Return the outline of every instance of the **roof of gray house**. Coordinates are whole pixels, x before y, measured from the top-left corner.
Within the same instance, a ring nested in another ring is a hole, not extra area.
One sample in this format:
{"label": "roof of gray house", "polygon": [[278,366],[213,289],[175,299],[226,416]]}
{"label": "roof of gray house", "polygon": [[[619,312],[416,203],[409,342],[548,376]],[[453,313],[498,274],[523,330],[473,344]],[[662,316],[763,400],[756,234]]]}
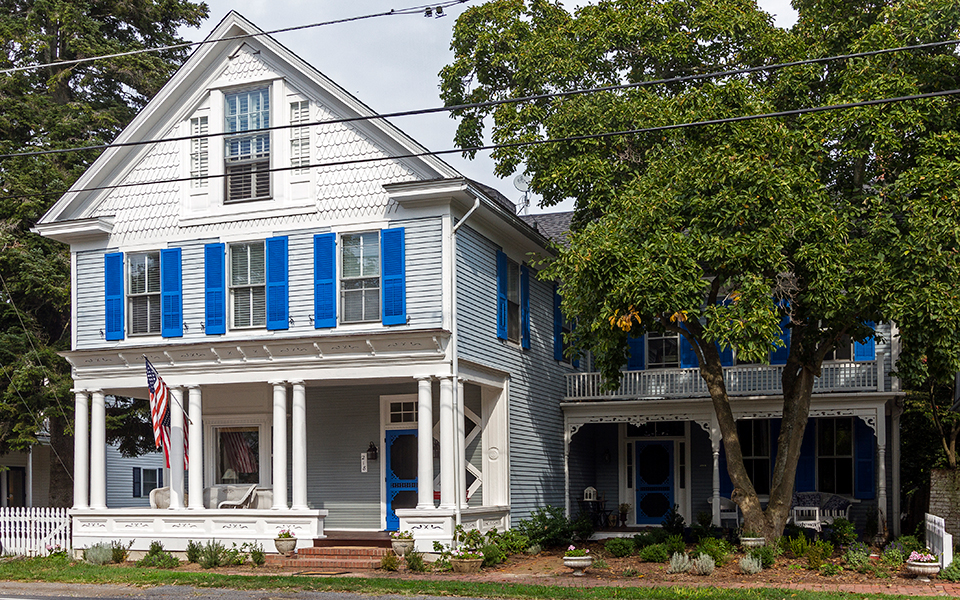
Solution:
{"label": "roof of gray house", "polygon": [[540,233],[552,241],[556,243],[564,246],[568,245],[567,236],[573,215],[573,210],[568,212],[546,213],[531,215],[522,215],[521,219]]}

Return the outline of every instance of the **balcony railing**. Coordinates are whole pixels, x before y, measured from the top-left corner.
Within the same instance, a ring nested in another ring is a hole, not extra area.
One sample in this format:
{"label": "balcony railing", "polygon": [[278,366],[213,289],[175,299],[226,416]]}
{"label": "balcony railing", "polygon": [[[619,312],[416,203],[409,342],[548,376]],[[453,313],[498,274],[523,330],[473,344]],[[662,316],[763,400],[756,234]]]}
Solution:
{"label": "balcony railing", "polygon": [[[678,369],[655,369],[624,372],[619,388],[612,391],[604,391],[601,373],[575,373],[566,375],[567,389],[566,400],[605,400],[709,397],[708,389],[697,368]],[[874,361],[824,363],[821,369],[821,376],[814,381],[813,393],[884,391],[883,352],[878,352]],[[728,394],[732,396],[776,395],[782,394],[782,365],[741,365],[724,368],[724,377]]]}

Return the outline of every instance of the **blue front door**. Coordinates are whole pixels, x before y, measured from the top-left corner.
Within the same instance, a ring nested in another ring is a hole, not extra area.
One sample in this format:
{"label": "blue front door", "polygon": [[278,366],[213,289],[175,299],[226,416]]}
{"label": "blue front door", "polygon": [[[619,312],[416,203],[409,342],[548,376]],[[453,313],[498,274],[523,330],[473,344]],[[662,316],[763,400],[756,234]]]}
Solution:
{"label": "blue front door", "polygon": [[399,520],[395,511],[399,508],[415,508],[418,500],[417,487],[417,429],[386,431],[385,443],[386,499],[387,506],[386,527],[387,531],[396,531],[399,527]]}
{"label": "blue front door", "polygon": [[674,441],[639,441],[635,443],[636,449],[636,517],[638,525],[659,525],[674,505]]}

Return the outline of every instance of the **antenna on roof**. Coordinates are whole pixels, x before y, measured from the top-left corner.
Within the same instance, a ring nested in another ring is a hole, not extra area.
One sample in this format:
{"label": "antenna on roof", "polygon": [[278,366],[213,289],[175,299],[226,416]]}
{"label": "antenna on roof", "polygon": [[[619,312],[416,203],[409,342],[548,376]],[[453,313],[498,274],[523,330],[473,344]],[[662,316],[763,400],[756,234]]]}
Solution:
{"label": "antenna on roof", "polygon": [[523,196],[518,207],[517,214],[528,215],[529,201],[529,191],[531,178],[525,174],[519,174],[514,178],[513,183],[517,190],[523,192]]}

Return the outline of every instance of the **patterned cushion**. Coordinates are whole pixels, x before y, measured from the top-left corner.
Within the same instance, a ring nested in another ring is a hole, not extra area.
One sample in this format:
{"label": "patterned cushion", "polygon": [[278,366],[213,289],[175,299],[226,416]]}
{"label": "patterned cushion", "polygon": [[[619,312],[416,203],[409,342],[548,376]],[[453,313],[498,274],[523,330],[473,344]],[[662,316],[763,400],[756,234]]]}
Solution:
{"label": "patterned cushion", "polygon": [[850,501],[838,495],[830,495],[822,507],[823,510],[838,511],[845,511],[850,505]]}
{"label": "patterned cushion", "polygon": [[793,498],[793,506],[818,507],[820,506],[820,492],[804,492],[802,493],[794,493]]}

